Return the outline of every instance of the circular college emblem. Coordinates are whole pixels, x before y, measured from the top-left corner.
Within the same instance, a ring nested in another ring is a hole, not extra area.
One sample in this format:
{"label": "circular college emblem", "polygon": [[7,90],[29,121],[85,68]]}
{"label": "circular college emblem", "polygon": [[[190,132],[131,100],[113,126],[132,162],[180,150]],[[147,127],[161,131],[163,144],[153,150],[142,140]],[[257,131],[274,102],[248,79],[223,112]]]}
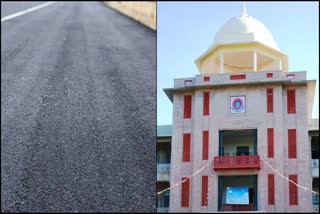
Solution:
{"label": "circular college emblem", "polygon": [[233,111],[238,112],[242,111],[244,108],[244,104],[242,99],[240,98],[235,98],[232,102],[231,107]]}

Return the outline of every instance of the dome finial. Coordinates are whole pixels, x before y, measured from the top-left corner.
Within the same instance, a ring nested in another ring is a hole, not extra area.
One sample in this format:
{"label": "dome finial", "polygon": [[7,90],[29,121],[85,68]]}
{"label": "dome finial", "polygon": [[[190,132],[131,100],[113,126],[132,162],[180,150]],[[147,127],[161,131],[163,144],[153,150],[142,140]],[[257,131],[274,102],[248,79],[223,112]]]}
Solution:
{"label": "dome finial", "polygon": [[241,16],[248,16],[247,12],[246,14],[246,9],[245,2],[243,2],[242,12]]}

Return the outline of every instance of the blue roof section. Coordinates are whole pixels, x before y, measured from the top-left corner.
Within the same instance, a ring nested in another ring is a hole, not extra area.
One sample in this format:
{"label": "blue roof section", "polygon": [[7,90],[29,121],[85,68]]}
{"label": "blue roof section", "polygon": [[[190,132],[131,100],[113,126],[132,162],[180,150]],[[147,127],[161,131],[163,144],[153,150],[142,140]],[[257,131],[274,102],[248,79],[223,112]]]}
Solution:
{"label": "blue roof section", "polygon": [[158,125],[157,128],[157,137],[171,137],[172,135],[172,125]]}

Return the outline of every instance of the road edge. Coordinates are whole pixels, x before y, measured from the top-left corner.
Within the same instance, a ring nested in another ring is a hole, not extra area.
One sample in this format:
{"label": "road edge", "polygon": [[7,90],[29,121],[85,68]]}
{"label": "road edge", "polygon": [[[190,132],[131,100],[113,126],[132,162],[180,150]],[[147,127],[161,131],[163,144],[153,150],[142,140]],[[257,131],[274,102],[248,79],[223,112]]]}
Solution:
{"label": "road edge", "polygon": [[110,2],[106,1],[104,1],[104,4],[108,7],[134,20],[153,30],[154,31],[156,31],[156,16],[157,18],[156,11],[156,7],[154,13],[154,17],[150,18],[151,20],[148,21],[145,15],[144,15],[140,13],[139,15],[137,11],[134,12],[134,14],[131,12],[121,9],[118,7],[111,5]]}

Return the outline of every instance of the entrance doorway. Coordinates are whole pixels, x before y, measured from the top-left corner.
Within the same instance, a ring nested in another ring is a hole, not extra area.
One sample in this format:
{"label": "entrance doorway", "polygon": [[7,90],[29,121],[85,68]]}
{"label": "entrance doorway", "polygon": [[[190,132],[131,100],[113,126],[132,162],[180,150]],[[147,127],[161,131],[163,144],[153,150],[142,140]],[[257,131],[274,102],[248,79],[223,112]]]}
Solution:
{"label": "entrance doorway", "polygon": [[257,175],[242,175],[240,176],[218,176],[218,211],[257,211]]}

